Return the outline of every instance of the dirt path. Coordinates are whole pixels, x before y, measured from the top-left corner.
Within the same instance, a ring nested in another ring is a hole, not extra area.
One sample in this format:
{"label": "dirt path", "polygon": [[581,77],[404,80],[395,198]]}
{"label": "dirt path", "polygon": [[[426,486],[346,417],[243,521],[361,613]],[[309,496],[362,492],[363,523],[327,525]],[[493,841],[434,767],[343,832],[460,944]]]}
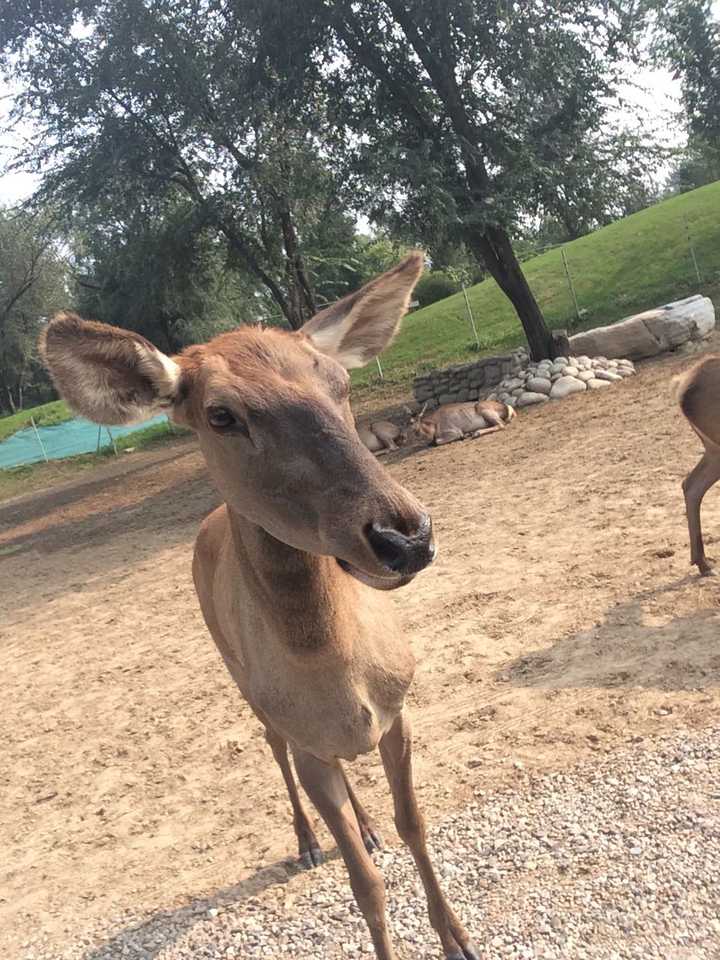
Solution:
{"label": "dirt path", "polygon": [[[0,942],[4,958],[25,957],[21,944],[37,937],[60,947],[101,919],[117,926],[123,913],[168,908],[206,895],[251,894],[285,876],[294,844],[286,795],[257,725],[231,685],[201,622],[190,580],[191,545],[200,520],[218,502],[196,451],[120,475],[38,495],[0,511],[0,677],[3,707],[0,813]],[[689,362],[675,359],[644,365],[636,377],[610,389],[523,413],[508,431],[473,442],[399,453],[387,465],[432,509],[441,548],[438,563],[395,597],[421,663],[410,702],[416,728],[418,790],[430,820],[467,804],[475,790],[508,784],[521,764],[528,772],[554,769],[683,726],[706,726],[720,705],[718,580],[699,580],[689,571],[680,479],[697,458],[698,444],[671,401],[668,379]],[[373,758],[354,765],[353,780],[391,839],[389,804],[379,765]],[[720,499],[711,492],[703,513],[708,542],[720,531]]]}

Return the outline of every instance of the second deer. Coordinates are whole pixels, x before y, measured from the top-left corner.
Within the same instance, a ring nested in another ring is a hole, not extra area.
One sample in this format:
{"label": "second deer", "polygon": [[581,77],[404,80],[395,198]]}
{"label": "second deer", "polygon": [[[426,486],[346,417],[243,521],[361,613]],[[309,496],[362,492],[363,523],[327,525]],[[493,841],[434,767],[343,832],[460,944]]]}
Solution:
{"label": "second deer", "polygon": [[685,499],[691,551],[691,563],[697,566],[702,576],[712,573],[712,567],[706,556],[701,528],[700,511],[704,495],[720,478],[720,356],[708,356],[697,363],[685,374],[680,377],[678,397],[682,412],[703,444],[704,452],[699,462],[684,480],[682,485]]}

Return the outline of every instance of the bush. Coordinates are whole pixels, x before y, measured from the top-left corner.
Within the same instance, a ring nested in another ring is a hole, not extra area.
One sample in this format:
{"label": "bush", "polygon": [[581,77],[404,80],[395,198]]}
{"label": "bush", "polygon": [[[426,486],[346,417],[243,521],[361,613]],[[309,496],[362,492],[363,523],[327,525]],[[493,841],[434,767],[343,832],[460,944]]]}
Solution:
{"label": "bush", "polygon": [[419,306],[424,307],[457,293],[460,288],[459,284],[447,273],[441,270],[427,271],[421,278],[415,288],[413,298],[419,301]]}

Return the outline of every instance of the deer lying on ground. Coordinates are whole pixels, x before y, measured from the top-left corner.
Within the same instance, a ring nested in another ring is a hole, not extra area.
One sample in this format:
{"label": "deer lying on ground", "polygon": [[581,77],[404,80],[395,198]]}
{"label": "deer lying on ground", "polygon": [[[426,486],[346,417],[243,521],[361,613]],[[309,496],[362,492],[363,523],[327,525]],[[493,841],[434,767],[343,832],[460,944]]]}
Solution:
{"label": "deer lying on ground", "polygon": [[61,313],[47,326],[42,351],[59,392],[78,413],[101,424],[125,424],[162,411],[196,432],[207,466],[225,501],[203,524],[194,549],[193,576],[205,621],[231,675],[266,730],[267,739],[287,785],[302,862],[319,864],[320,848],[298,793],[288,754],[289,745],[300,782],[332,832],[347,866],[354,895],[369,927],[378,960],[396,959],[386,925],[384,884],[368,850],[380,844],[376,829],[350,786],[340,762],[379,748],[393,797],[397,831],[410,848],[426,892],[430,917],[448,960],[479,960],[479,954],[443,895],[427,851],[424,826],[412,784],[410,724],[402,706],[414,673],[414,657],[396,622],[394,607],[385,593],[408,583],[435,558],[431,521],[424,507],[383,469],[358,438],[349,404],[349,368],[366,364],[392,340],[422,270],[423,256],[414,252],[392,270],[315,316],[297,333],[247,326],[168,358],[138,334]]}
{"label": "deer lying on ground", "polygon": [[468,438],[475,438],[499,431],[517,415],[513,407],[499,401],[482,400],[471,402],[446,404],[426,415],[425,411],[427,403],[417,416],[411,419],[411,425],[418,437],[427,439],[431,444],[440,445]]}
{"label": "deer lying on ground", "polygon": [[682,485],[685,499],[691,551],[691,563],[697,566],[702,576],[712,573],[712,568],[705,554],[701,528],[700,511],[704,495],[720,478],[720,356],[710,356],[701,360],[679,379],[678,399],[683,413],[702,442],[705,449],[700,461],[684,480]]}
{"label": "deer lying on ground", "polygon": [[373,421],[368,426],[358,426],[357,431],[363,444],[373,453],[378,456],[383,455],[389,451],[397,450],[400,446],[406,442],[406,434],[395,424],[388,420]]}

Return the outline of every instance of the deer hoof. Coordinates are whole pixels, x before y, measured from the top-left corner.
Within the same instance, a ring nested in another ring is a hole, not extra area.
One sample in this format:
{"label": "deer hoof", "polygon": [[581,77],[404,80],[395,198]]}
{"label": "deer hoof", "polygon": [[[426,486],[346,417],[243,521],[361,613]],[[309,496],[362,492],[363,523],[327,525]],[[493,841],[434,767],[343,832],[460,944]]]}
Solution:
{"label": "deer hoof", "polygon": [[324,861],[324,856],[319,846],[313,846],[299,856],[299,863],[302,868],[306,870],[309,870],[321,865]]}
{"label": "deer hoof", "polygon": [[460,952],[454,952],[448,955],[447,956],[446,960],[482,960],[478,949],[473,943],[469,943],[464,947],[462,947]]}
{"label": "deer hoof", "polygon": [[383,849],[384,843],[381,835],[374,824],[368,824],[360,826],[363,842],[369,854]]}

